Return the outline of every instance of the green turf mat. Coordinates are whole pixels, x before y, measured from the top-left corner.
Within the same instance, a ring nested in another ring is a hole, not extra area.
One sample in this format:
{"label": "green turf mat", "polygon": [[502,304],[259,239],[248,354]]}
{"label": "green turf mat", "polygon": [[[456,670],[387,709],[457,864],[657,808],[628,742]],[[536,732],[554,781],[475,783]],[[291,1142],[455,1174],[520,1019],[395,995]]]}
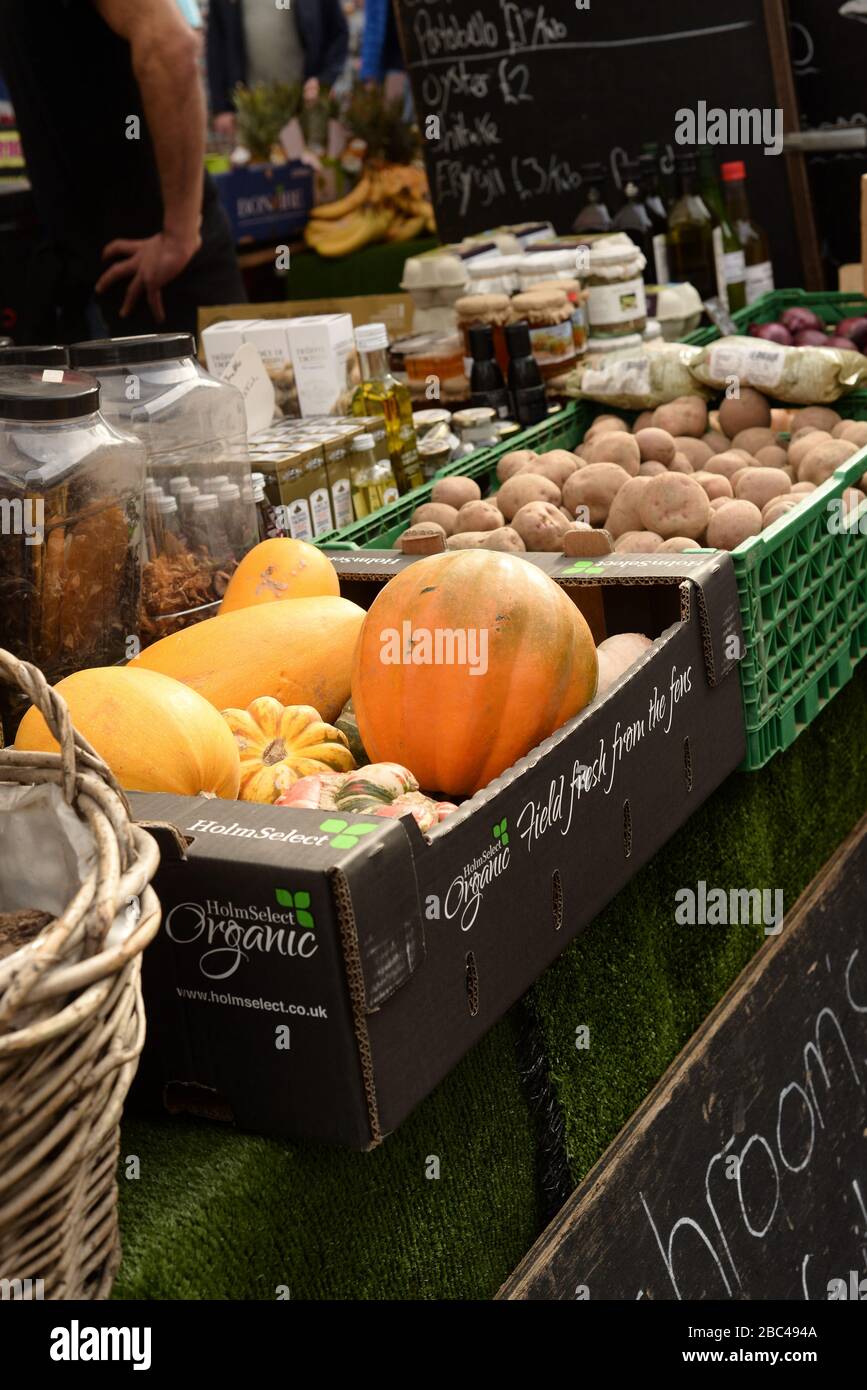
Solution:
{"label": "green turf mat", "polygon": [[[190,1121],[127,1119],[120,1152],[140,1157],[141,1177],[128,1181],[121,1163],[121,1228],[125,1254],[114,1296],[128,1298],[273,1298],[282,1284],[297,1298],[489,1298],[533,1241],[543,1222],[537,1187],[534,1128],[518,1074],[515,1014],[500,1023],[382,1148],[364,1156],[311,1145],[285,1145]],[[527,998],[547,1045],[552,1085],[564,1113],[568,1153],[575,1181],[593,1164],[735,977],[761,940],[760,928],[677,927],[673,919],[674,892],[704,879],[710,887],[783,887],[788,908],[867,808],[867,670],[865,666],[793,746],[759,773],[735,774],[540,981]],[[576,1025],[590,1024],[590,1050],[574,1047]],[[424,1177],[429,1155],[440,1158],[440,1179]]]}
{"label": "green turf mat", "polygon": [[[567,1152],[574,1181],[578,1182],[599,1157],[723,994],[764,938],[761,926],[678,926],[674,920],[675,892],[704,880],[709,888],[782,888],[786,912],[867,809],[867,666],[865,662],[851,682],[792,747],[759,772],[735,773],[540,980],[527,999],[542,1030],[552,1083],[564,1114]],[[589,1025],[589,1049],[577,1050],[575,1027]]]}

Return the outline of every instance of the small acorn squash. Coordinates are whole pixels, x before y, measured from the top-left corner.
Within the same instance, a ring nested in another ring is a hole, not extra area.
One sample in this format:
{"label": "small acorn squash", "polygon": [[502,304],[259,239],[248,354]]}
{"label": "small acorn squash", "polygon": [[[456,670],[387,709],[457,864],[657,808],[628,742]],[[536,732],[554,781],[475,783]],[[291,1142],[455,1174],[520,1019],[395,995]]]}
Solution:
{"label": "small acorn squash", "polygon": [[238,748],[241,770],[239,796],[241,800],[271,804],[300,778],[321,773],[344,773],[353,771],[356,766],[345,735],[336,728],[322,721],[317,711],[309,706],[284,706],[276,699],[266,696],[255,700],[245,709],[227,709],[222,712]]}

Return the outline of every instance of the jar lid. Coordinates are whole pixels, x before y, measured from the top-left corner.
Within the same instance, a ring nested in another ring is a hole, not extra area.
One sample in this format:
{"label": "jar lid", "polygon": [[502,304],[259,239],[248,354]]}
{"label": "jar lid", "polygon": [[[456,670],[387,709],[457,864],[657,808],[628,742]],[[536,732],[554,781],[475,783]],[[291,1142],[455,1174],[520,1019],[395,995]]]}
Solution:
{"label": "jar lid", "polygon": [[99,339],[72,344],[69,349],[70,362],[75,367],[85,367],[98,368],[196,356],[193,335],[185,333],[161,333]]}
{"label": "jar lid", "polygon": [[355,342],[358,349],[362,351],[372,351],[388,347],[388,333],[385,323],[378,322],[360,326],[355,329]]}
{"label": "jar lid", "polygon": [[61,345],[10,345],[0,347],[0,366],[67,367],[69,363],[68,349]]}
{"label": "jar lid", "polygon": [[351,446],[353,450],[362,451],[372,450],[375,446],[375,440],[373,435],[368,433],[361,433],[354,437]]}
{"label": "jar lid", "polygon": [[508,295],[492,293],[463,296],[456,301],[454,306],[457,313],[464,317],[479,316],[501,313],[507,311],[510,301]]}
{"label": "jar lid", "polygon": [[561,311],[568,301],[565,290],[558,288],[544,288],[536,287],[514,296],[512,303],[513,309],[520,313],[527,312],[538,312],[548,310]]}
{"label": "jar lid", "polygon": [[615,264],[619,262],[641,254],[639,247],[627,235],[617,235],[605,239],[591,246],[589,256],[590,266]]}
{"label": "jar lid", "polygon": [[491,424],[497,414],[493,407],[471,407],[455,413],[452,418],[452,424],[460,430]]}
{"label": "jar lid", "polygon": [[95,413],[99,408],[100,387],[98,381],[88,373],[48,368],[42,370],[23,367],[0,367],[0,419],[59,421],[81,417]]}

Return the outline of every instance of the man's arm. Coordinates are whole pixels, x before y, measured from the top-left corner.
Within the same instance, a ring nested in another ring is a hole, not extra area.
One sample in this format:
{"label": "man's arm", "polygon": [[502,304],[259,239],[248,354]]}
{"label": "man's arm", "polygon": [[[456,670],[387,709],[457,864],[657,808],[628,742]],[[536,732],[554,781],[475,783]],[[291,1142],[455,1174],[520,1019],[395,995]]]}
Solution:
{"label": "man's arm", "polygon": [[103,257],[123,256],[96,282],[98,294],[119,279],[131,276],[121,315],[128,313],[144,290],[157,320],[164,319],[160,287],[177,276],[199,248],[205,138],[205,107],[198,66],[199,40],[172,0],[93,0],[96,9],[111,29],[130,44],[133,72],[141,94],[144,113],[154,149],[163,200],[163,228],[155,237],[142,240],[116,240],[103,249]]}
{"label": "man's arm", "polygon": [[324,44],[321,60],[321,70],[315,75],[323,85],[330,87],[338,80],[346,64],[349,50],[349,31],[347,21],[339,0],[325,0],[322,17]]}

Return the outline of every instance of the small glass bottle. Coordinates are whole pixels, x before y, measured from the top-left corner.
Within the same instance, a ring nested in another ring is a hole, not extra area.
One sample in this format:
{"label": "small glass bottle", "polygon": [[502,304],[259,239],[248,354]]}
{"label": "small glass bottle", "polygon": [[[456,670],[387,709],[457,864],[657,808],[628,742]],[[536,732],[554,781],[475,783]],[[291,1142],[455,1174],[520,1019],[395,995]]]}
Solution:
{"label": "small glass bottle", "polygon": [[713,231],[718,294],[731,313],[746,306],[746,269],[744,251],[730,217],[717,181],[714,156],[710,145],[699,146],[698,164],[699,172],[699,191],[703,200],[713,216],[715,225]]}
{"label": "small glass bottle", "polygon": [[214,493],[219,501],[223,523],[230,546],[236,558],[240,558],[256,539],[246,532],[245,515],[246,509],[242,508],[241,489],[237,484],[226,482],[214,488]]}
{"label": "small glass bottle", "polygon": [[399,492],[390,463],[376,458],[373,435],[363,433],[356,436],[352,441],[350,453],[350,464],[353,508],[356,520],[360,520],[392,502],[398,500]]}
{"label": "small glass bottle", "polygon": [[611,229],[611,218],[604,200],[605,168],[599,161],[581,164],[580,170],[582,181],[582,186],[586,187],[586,200],[574,222],[573,227],[574,232],[605,232]]}
{"label": "small glass bottle", "polygon": [[523,428],[547,418],[547,401],[544,383],[537,363],[532,351],[528,322],[520,322],[506,326],[506,339],[510,355],[509,374],[509,386],[514,404],[514,415]]}
{"label": "small glass bottle", "polygon": [[510,412],[510,397],[499,365],[496,359],[493,331],[489,325],[475,325],[469,329],[470,354],[473,361],[470,383],[472,407],[492,407],[497,417],[503,419],[507,418]]}
{"label": "small glass bottle", "polygon": [[192,512],[192,528],[195,539],[196,548],[205,552],[207,558],[215,570],[220,569],[232,561],[231,547],[221,513],[220,499],[212,493],[202,493],[193,501]]}
{"label": "small glass bottle", "polygon": [[181,527],[190,545],[193,545],[193,506],[195,501],[200,494],[200,489],[194,485],[188,484],[179,490],[176,497],[180,515]]}
{"label": "small glass bottle", "polygon": [[356,328],[355,337],[360,357],[361,383],[356,390],[352,404],[353,414],[357,416],[380,415],[384,417],[388,435],[389,453],[394,477],[401,494],[421,485],[424,480],[412,418],[412,399],[409,389],[390,373],[388,358],[388,336],[384,323],[373,323]]}
{"label": "small glass bottle", "polygon": [[156,499],[156,510],[159,527],[158,553],[162,553],[171,558],[177,556],[185,549],[182,534],[178,505],[176,497],[163,495]]}

